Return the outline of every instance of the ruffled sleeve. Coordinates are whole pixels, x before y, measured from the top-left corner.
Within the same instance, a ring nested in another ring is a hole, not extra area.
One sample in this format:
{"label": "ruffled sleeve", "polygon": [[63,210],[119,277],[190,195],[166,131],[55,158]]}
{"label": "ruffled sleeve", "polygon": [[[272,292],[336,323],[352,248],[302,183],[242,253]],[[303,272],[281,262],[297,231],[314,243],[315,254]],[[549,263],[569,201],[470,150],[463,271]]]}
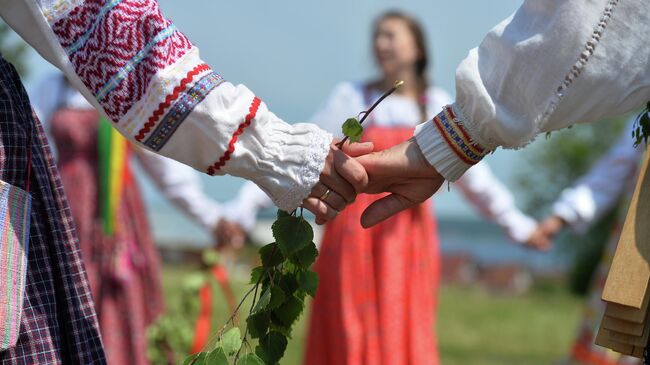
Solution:
{"label": "ruffled sleeve", "polygon": [[436,119],[421,126],[415,132],[416,139],[428,160],[446,178],[453,181],[497,147],[516,148],[526,145],[539,133],[566,127],[578,122],[591,122],[625,113],[650,100],[650,48],[646,37],[650,32],[650,8],[642,1],[596,0],[552,0],[544,1],[528,0],[512,15],[489,32],[478,48],[471,50],[456,71],[456,102]]}

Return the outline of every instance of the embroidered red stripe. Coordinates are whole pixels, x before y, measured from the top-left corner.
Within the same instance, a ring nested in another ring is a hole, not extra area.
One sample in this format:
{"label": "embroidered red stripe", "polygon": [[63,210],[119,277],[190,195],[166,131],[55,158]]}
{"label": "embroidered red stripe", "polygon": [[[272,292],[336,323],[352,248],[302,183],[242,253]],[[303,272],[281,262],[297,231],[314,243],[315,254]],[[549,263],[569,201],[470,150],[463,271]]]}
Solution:
{"label": "embroidered red stripe", "polygon": [[461,160],[469,165],[474,165],[478,163],[466,157],[465,155],[452,140],[449,139],[444,128],[440,125],[438,118],[434,118],[432,121],[439,131],[440,134],[448,145],[449,145],[454,152]]}
{"label": "embroidered red stripe", "polygon": [[[480,153],[484,153],[485,150],[479,145],[475,143],[471,143],[472,139],[469,135],[469,134],[466,130],[462,125],[461,123],[455,123],[456,128],[457,128],[471,145],[474,148]],[[449,105],[445,109],[449,115],[454,120],[458,119],[453,111],[453,110]]]}
{"label": "embroidered red stripe", "polygon": [[158,107],[148,119],[143,128],[139,130],[135,138],[136,141],[140,142],[144,139],[146,134],[153,128],[160,117],[164,115],[164,111],[171,106],[172,102],[177,99],[191,81],[202,72],[210,70],[210,67],[204,63],[194,67],[180,82],[173,90],[172,93],[166,96],[165,101],[161,102]]}
{"label": "embroidered red stripe", "polygon": [[245,116],[245,121],[239,125],[237,129],[233,134],[229,143],[229,146],[226,152],[220,157],[218,161],[207,169],[207,173],[210,175],[213,175],[219,170],[223,167],[230,158],[235,149],[235,143],[237,142],[238,138],[251,123],[255,117],[261,103],[261,101],[257,96],[253,100],[249,109],[249,113]]}

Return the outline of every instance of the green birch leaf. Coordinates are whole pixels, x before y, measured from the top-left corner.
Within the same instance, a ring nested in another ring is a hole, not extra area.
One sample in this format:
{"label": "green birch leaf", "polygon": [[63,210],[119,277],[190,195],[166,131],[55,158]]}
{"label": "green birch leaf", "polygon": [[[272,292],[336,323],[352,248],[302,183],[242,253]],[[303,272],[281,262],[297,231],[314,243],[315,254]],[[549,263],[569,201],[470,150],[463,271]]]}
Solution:
{"label": "green birch leaf", "polygon": [[244,356],[240,358],[236,365],[265,365],[263,360],[259,357],[256,355],[251,353],[251,354],[244,355]]}
{"label": "green birch leaf", "polygon": [[342,130],[343,134],[349,138],[350,142],[357,142],[361,140],[362,135],[363,131],[363,127],[357,118],[349,118],[343,123]]}
{"label": "green birch leaf", "polygon": [[228,359],[225,353],[223,348],[217,347],[206,355],[203,365],[229,365],[228,363]]}
{"label": "green birch leaf", "polygon": [[252,338],[260,338],[265,335],[268,330],[270,324],[270,320],[263,311],[262,313],[253,314],[249,316],[246,320],[248,327],[249,332]]}
{"label": "green birch leaf", "polygon": [[225,354],[230,355],[234,354],[236,352],[240,349],[242,344],[241,333],[240,328],[234,327],[228,331],[224,334],[221,340],[221,346]]}
{"label": "green birch leaf", "polygon": [[282,333],[275,331],[271,331],[260,340],[255,352],[267,365],[276,364],[284,355],[288,342],[287,338]]}
{"label": "green birch leaf", "polygon": [[257,284],[261,276],[262,276],[264,272],[264,268],[263,266],[259,266],[254,268],[253,268],[251,272],[251,278],[249,284],[253,284],[253,285]]}
{"label": "green birch leaf", "polygon": [[270,310],[274,309],[278,307],[285,301],[286,297],[286,296],[283,290],[277,285],[273,285],[271,288],[271,298],[269,303],[266,308]]}
{"label": "green birch leaf", "polygon": [[319,283],[319,278],[316,272],[310,271],[306,271],[301,274],[299,280],[300,289],[307,293],[312,297],[314,297]]}
{"label": "green birch leaf", "polygon": [[306,246],[313,241],[313,230],[307,221],[301,217],[282,217],[275,221],[272,226],[273,235],[284,257],[288,257]]}
{"label": "green birch leaf", "polygon": [[279,248],[276,243],[271,243],[260,248],[259,252],[263,266],[266,267],[271,267],[276,266],[282,263],[285,259],[282,254],[281,250]]}
{"label": "green birch leaf", "polygon": [[299,288],[299,284],[294,274],[286,273],[281,276],[281,277],[278,284],[284,292],[286,296],[291,296]]}
{"label": "green birch leaf", "polygon": [[207,355],[207,352],[201,352],[196,354],[189,356],[184,360],[183,365],[203,365],[204,363],[205,356]]}
{"label": "green birch leaf", "polygon": [[293,324],[298,318],[302,312],[304,307],[303,301],[296,297],[292,296],[284,303],[279,307],[273,310],[273,313],[278,320],[279,320],[280,324],[288,328],[290,328]]}
{"label": "green birch leaf", "polygon": [[257,313],[265,310],[269,303],[271,299],[271,291],[270,287],[267,287],[262,294],[255,305],[253,309],[252,313]]}
{"label": "green birch leaf", "polygon": [[306,246],[291,257],[291,262],[303,269],[308,269],[315,261],[319,253],[318,250],[313,242],[312,242]]}

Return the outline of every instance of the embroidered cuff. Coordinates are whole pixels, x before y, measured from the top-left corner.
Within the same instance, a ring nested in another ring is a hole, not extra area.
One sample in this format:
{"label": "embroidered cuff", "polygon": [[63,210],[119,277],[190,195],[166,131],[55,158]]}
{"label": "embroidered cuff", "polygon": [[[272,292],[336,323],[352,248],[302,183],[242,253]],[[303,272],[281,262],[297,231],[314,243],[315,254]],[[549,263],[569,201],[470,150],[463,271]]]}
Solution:
{"label": "embroidered cuff", "polygon": [[473,141],[466,129],[462,126],[462,122],[457,119],[452,107],[448,105],[432,121],[424,123],[416,127],[414,135],[419,146],[429,163],[446,179],[452,182],[456,180],[468,169],[480,161],[489,151]]}
{"label": "embroidered cuff", "polygon": [[[272,200],[281,210],[290,211],[296,209],[309,194],[312,188],[318,181],[330,148],[332,136],[312,124],[287,124],[269,111],[265,104],[254,99],[245,120],[233,135],[238,137],[232,139],[227,152],[213,167],[216,171],[242,177],[255,182]],[[220,169],[215,168],[222,165]]]}

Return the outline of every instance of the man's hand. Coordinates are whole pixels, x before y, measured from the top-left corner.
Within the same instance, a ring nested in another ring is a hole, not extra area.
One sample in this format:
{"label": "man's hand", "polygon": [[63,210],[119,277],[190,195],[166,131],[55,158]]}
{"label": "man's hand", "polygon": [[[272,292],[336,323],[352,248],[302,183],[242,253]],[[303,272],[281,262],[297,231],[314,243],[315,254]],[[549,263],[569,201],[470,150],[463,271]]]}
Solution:
{"label": "man's hand", "polygon": [[425,201],[435,193],[445,180],[426,160],[414,139],[411,139],[387,150],[362,156],[357,159],[366,170],[369,178],[369,182],[364,192],[373,194],[385,192],[393,193],[370,205],[365,211],[360,219],[363,227],[368,228],[384,220],[401,211],[412,207]]}
{"label": "man's hand", "polygon": [[364,191],[368,183],[368,176],[362,165],[353,158],[372,152],[374,147],[372,143],[346,143],[341,150],[335,144],[339,141],[335,140],[331,145],[329,154],[326,159],[324,168],[320,176],[320,180],[314,187],[309,197],[303,201],[302,206],[316,215],[316,224],[323,224],[337,216],[340,211],[355,200],[357,194]]}

